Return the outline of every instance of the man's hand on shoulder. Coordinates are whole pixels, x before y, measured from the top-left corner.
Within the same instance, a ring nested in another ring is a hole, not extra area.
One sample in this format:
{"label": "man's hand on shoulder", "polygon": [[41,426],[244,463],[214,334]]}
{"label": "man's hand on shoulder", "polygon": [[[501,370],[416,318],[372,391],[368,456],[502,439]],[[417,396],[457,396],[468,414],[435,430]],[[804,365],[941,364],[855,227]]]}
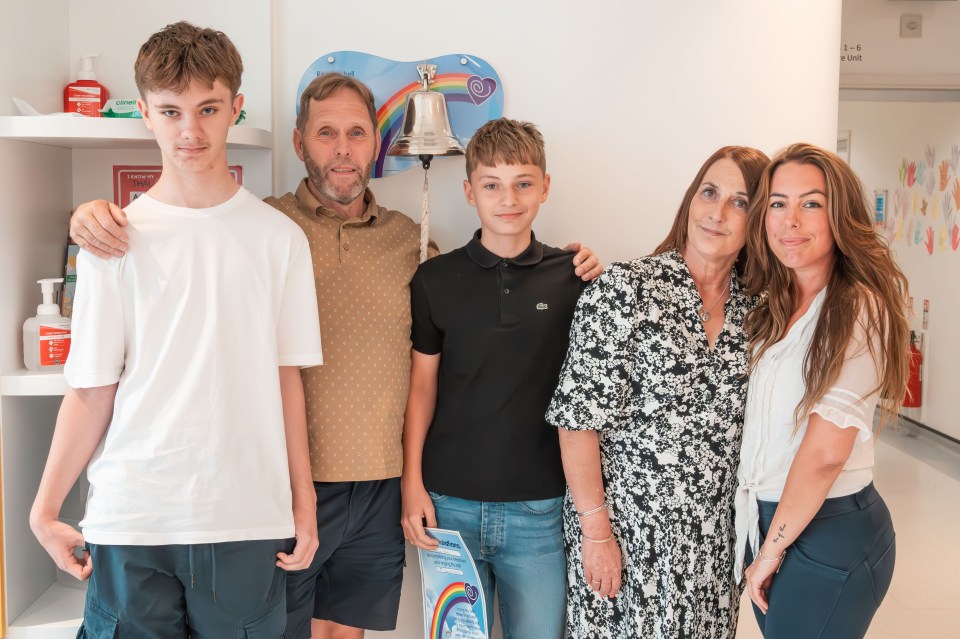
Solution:
{"label": "man's hand on shoulder", "polygon": [[70,226],[70,236],[80,247],[98,258],[122,257],[128,248],[128,235],[123,228],[129,223],[123,210],[114,203],[103,200],[95,200],[80,205],[72,216]]}
{"label": "man's hand on shoulder", "polygon": [[577,252],[573,259],[573,263],[575,267],[575,273],[584,281],[590,282],[597,278],[603,272],[604,268],[597,257],[590,248],[583,246],[578,242],[565,245],[564,250]]}

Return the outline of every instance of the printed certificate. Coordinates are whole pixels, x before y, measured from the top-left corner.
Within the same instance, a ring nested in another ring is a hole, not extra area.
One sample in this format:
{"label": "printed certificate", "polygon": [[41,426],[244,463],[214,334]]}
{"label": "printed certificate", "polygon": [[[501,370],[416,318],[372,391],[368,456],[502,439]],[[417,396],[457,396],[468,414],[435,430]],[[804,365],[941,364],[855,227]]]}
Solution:
{"label": "printed certificate", "polygon": [[433,551],[419,550],[423,594],[425,639],[487,639],[488,633],[484,593],[480,585],[475,564],[458,531],[427,528],[427,532],[439,541],[439,547]]}

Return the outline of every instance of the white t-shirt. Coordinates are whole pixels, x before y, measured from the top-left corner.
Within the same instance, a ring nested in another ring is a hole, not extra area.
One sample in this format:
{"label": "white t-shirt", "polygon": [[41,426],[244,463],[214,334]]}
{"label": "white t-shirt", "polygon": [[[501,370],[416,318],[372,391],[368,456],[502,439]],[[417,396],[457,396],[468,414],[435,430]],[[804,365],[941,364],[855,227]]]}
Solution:
{"label": "white t-shirt", "polygon": [[85,517],[81,523],[86,541],[99,544],[140,545],[186,544],[285,538],[293,535],[292,505],[278,366],[310,366],[322,363],[317,306],[309,245],[300,227],[242,188],[226,202],[207,209],[192,209],[165,205],[144,194],[126,209],[129,220],[129,250],[124,257],[101,260],[82,251],[78,258],[72,348],[64,373],[72,388],[98,387],[119,382],[111,423],[87,470],[90,486]]}
{"label": "white t-shirt", "polygon": [[[735,502],[736,508],[737,557],[735,567],[740,572],[748,540],[755,556],[759,549],[758,500],[779,502],[787,476],[807,428],[808,420],[804,418],[794,436],[794,411],[804,394],[803,367],[825,296],[825,287],[816,297],[806,312],[790,329],[785,337],[766,351],[750,373],[738,478],[739,484]],[[856,324],[838,379],[811,410],[841,428],[855,427],[860,431],[849,457],[826,497],[831,498],[856,493],[872,481],[874,460],[873,416],[880,394],[874,390],[879,381],[877,364],[867,344],[861,320]]]}

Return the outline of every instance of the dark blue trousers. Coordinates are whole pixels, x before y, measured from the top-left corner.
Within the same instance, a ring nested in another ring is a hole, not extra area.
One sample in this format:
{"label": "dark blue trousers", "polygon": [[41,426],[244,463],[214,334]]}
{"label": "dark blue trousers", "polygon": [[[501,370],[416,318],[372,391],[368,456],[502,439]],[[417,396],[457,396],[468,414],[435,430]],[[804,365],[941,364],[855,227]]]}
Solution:
{"label": "dark blue trousers", "polygon": [[131,546],[87,544],[94,568],[88,585],[83,623],[77,635],[78,639],[223,639],[230,636],[248,639],[282,639],[285,622],[285,572],[275,565],[277,551],[291,552],[294,540],[269,540],[190,545]]}
{"label": "dark blue trousers", "polygon": [[[765,639],[855,639],[864,637],[875,613],[883,599],[891,582],[895,561],[895,535],[889,511],[872,483],[856,494],[826,500],[812,521],[788,550],[780,572],[774,576],[768,594],[768,612],[765,616],[754,604],[754,612]],[[758,501],[761,544],[770,526],[778,503]]]}

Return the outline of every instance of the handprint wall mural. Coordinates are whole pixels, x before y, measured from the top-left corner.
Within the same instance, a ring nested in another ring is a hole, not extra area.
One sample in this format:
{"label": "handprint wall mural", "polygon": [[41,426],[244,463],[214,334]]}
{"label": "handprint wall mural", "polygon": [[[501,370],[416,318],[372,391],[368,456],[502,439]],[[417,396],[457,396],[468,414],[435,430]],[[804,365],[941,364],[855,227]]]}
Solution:
{"label": "handprint wall mural", "polygon": [[957,214],[960,209],[960,174],[957,169],[960,164],[960,144],[954,143],[945,150],[944,157],[937,163],[938,149],[932,144],[925,145],[921,158],[902,158],[896,168],[897,186],[890,200],[890,211],[883,219],[878,228],[892,244],[902,243],[908,246],[922,247],[929,255],[960,249],[960,229]]}

